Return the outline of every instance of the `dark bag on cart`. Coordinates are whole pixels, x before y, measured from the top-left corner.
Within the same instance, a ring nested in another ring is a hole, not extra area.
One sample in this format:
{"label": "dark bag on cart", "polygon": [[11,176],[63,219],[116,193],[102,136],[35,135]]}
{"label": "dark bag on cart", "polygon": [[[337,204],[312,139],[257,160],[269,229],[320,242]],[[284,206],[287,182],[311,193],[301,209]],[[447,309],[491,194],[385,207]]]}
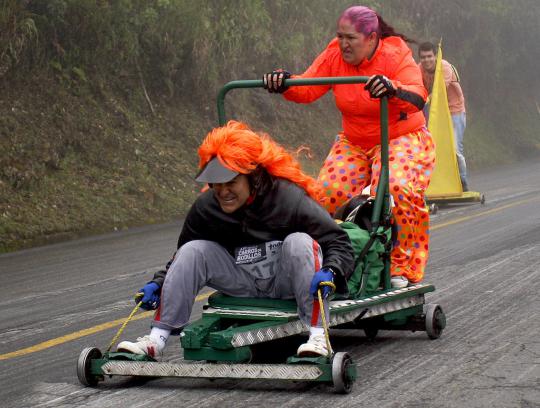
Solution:
{"label": "dark bag on cart", "polygon": [[[350,298],[356,298],[372,294],[378,290],[381,284],[381,278],[384,267],[383,257],[385,252],[385,246],[380,239],[370,240],[370,233],[351,222],[343,222],[340,225],[348,235],[351,241],[355,257],[355,267],[353,273],[347,282]],[[389,229],[385,230],[380,226],[377,233],[389,240],[392,235]],[[366,253],[362,258],[362,252]],[[367,249],[366,245],[371,245]]]}
{"label": "dark bag on cart", "polygon": [[348,281],[349,297],[353,299],[372,294],[378,290],[381,285],[381,278],[384,267],[384,258],[385,251],[390,251],[391,229],[386,227],[379,227],[375,238],[369,236],[372,229],[371,220],[374,202],[374,198],[364,195],[359,195],[352,198],[336,211],[335,218],[346,221],[340,224],[350,238],[355,257],[353,273]]}

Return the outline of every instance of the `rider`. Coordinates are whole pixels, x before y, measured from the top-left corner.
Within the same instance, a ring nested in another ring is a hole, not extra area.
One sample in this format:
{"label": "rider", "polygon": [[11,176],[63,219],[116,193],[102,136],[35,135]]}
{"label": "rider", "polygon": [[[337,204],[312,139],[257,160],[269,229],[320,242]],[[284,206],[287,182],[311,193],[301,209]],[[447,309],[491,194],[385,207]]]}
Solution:
{"label": "rider", "polygon": [[266,87],[270,92],[282,92],[285,99],[299,103],[311,103],[332,89],[336,104],[342,115],[343,131],[338,134],[320,172],[318,180],[323,188],[323,205],[332,214],[349,199],[370,186],[371,196],[375,194],[381,169],[380,142],[380,97],[388,96],[389,152],[389,187],[395,203],[393,213],[397,228],[397,237],[392,251],[391,271],[393,287],[404,287],[422,280],[428,257],[429,233],[429,216],[424,197],[434,167],[435,151],[431,136],[426,127],[422,111],[427,95],[420,70],[413,58],[405,36],[397,32],[374,11],[367,7],[353,6],[344,11],[338,20],[336,36],[303,74],[291,77],[300,78],[350,76],[368,76],[367,85],[355,84],[325,85],[287,87],[286,80],[290,74],[282,70],[277,70],[262,77]]}
{"label": "rider", "polygon": [[[195,181],[207,183],[211,187],[197,198],[186,217],[178,242],[178,249],[165,270],[157,272],[152,280],[141,289],[143,308],[157,309],[150,334],[133,342],[123,341],[118,345],[117,350],[160,357],[169,335],[179,333],[188,322],[196,295],[205,285],[231,296],[283,299],[297,299],[299,317],[310,329],[309,341],[298,348],[298,355],[324,355],[328,353],[318,302],[314,301],[320,282],[333,281],[338,292],[346,293],[346,280],[352,272],[353,252],[348,236],[316,201],[319,196],[319,187],[314,179],[302,172],[297,161],[266,134],[256,133],[240,122],[229,121],[225,126],[211,130],[199,148],[200,169]],[[328,286],[322,286],[325,314],[328,320]]]}

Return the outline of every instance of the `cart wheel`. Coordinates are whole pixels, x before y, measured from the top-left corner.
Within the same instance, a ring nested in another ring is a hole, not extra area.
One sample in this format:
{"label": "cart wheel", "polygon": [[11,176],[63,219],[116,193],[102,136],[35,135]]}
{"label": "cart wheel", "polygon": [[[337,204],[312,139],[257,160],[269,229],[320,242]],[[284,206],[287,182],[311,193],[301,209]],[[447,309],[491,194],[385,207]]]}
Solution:
{"label": "cart wheel", "polygon": [[438,207],[436,203],[431,203],[429,206],[429,213],[434,215],[435,214],[438,212]]}
{"label": "cart wheel", "polygon": [[365,327],[363,330],[366,337],[371,341],[373,341],[376,337],[378,333],[379,329],[375,327]]}
{"label": "cart wheel", "polygon": [[79,380],[83,385],[88,386],[96,386],[101,376],[95,375],[91,373],[91,360],[101,358],[102,354],[99,349],[92,347],[86,347],[80,354],[77,364],[77,375]]}
{"label": "cart wheel", "polygon": [[485,203],[485,195],[483,194],[482,195],[481,193],[480,202],[483,206]]}
{"label": "cart wheel", "polygon": [[446,325],[446,318],[444,313],[440,305],[436,304],[426,304],[425,307],[425,326],[426,332],[429,338],[433,340],[439,338],[442,332]]}
{"label": "cart wheel", "polygon": [[337,393],[346,394],[351,392],[352,388],[355,378],[351,376],[350,367],[353,363],[352,359],[348,353],[344,352],[339,352],[334,355],[332,362],[332,378],[334,387],[334,391]]}

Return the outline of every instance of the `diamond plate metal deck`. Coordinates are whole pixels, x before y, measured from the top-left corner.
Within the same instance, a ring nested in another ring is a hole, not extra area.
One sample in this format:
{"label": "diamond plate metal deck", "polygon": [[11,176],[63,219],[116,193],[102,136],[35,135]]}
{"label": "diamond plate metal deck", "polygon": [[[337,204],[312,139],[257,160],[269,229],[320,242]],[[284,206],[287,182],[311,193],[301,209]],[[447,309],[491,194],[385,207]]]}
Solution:
{"label": "diamond plate metal deck", "polygon": [[234,347],[240,347],[264,342],[281,338],[287,337],[305,332],[309,330],[309,326],[299,320],[297,320],[277,326],[253,330],[235,334],[231,342]]}
{"label": "diamond plate metal deck", "polygon": [[424,294],[420,294],[414,296],[372,306],[366,307],[365,309],[361,307],[344,313],[331,314],[330,322],[330,326],[334,326],[353,321],[354,320],[361,316],[361,319],[365,319],[376,316],[404,309],[423,304],[424,302]]}
{"label": "diamond plate metal deck", "polygon": [[298,318],[298,314],[295,312],[284,312],[268,310],[248,310],[250,309],[242,310],[233,309],[214,307],[209,307],[203,311],[203,314],[215,315],[239,317],[249,316],[255,319],[259,317],[273,317],[280,318],[283,320],[290,320],[296,318]]}
{"label": "diamond plate metal deck", "polygon": [[109,361],[102,366],[103,374],[108,375],[135,376],[166,377],[197,378],[275,379],[280,380],[302,380],[306,381],[318,379],[323,373],[321,369],[315,365],[301,364],[237,364],[177,363],[155,362]]}
{"label": "diamond plate metal deck", "polygon": [[[423,304],[424,302],[424,293],[418,294],[394,300],[392,298],[430,285],[419,284],[405,288],[399,289],[379,295],[357,300],[350,300],[334,301],[330,302],[330,308],[331,316],[329,326],[335,326],[352,321],[360,317],[363,319],[372,317]],[[294,320],[280,325],[237,333],[233,337],[231,343],[232,347],[240,347],[264,342],[303,333],[308,331],[309,327],[299,320]],[[225,310],[214,308],[209,308],[203,313],[212,314],[225,314],[229,316],[236,314],[236,310]],[[244,315],[250,315],[250,310],[240,311]],[[263,312],[257,311],[253,314],[255,315]],[[272,311],[273,315],[281,312]],[[289,319],[290,313],[285,313]]]}

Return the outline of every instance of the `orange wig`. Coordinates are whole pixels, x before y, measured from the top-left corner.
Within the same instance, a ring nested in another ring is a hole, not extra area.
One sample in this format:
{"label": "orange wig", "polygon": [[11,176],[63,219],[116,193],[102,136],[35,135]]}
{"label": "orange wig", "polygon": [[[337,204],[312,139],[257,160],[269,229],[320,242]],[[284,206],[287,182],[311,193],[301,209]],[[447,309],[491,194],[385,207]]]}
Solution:
{"label": "orange wig", "polygon": [[316,181],[302,171],[297,160],[281,146],[264,133],[256,133],[245,124],[231,119],[225,126],[216,128],[209,132],[199,148],[198,153],[200,157],[199,166],[201,170],[212,158],[217,157],[221,164],[234,171],[244,174],[249,174],[259,166],[263,167],[271,176],[288,180],[296,184],[307,192],[309,196],[318,202],[320,197],[320,188]]}

